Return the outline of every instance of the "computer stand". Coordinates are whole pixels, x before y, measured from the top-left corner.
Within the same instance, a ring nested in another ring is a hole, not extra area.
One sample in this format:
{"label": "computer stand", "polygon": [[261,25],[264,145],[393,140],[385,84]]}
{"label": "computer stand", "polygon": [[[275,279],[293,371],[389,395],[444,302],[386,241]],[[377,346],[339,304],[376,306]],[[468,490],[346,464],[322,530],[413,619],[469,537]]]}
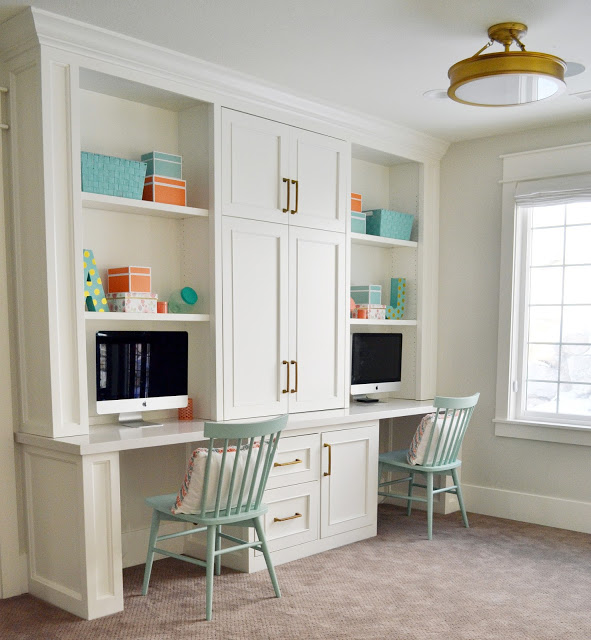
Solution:
{"label": "computer stand", "polygon": [[375,403],[379,402],[379,399],[375,398],[371,398],[366,395],[364,396],[358,396],[354,397],[354,401],[364,403]]}

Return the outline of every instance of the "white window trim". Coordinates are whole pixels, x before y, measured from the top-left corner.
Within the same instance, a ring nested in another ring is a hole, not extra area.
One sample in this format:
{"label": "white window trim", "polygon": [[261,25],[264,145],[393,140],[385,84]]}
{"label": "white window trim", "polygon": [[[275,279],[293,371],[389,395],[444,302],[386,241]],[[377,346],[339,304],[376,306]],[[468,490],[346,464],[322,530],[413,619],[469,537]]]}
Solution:
{"label": "white window trim", "polygon": [[499,436],[591,446],[591,427],[584,425],[568,425],[550,422],[533,422],[515,419],[515,408],[516,394],[512,389],[517,360],[520,356],[518,342],[512,339],[514,332],[520,332],[521,328],[517,318],[518,312],[513,311],[513,300],[522,298],[518,289],[522,281],[519,272],[522,266],[515,261],[519,258],[516,249],[521,246],[521,228],[516,217],[515,194],[516,184],[521,181],[567,176],[591,172],[591,143],[577,144],[501,156],[503,163],[502,217],[501,238],[497,375],[495,435]]}

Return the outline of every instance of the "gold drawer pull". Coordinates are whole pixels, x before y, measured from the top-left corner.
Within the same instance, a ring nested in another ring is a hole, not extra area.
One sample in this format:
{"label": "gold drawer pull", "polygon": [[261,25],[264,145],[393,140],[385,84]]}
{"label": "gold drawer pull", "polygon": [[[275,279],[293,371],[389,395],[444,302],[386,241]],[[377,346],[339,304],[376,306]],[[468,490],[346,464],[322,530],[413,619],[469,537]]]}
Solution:
{"label": "gold drawer pull", "polygon": [[279,518],[275,517],[273,521],[276,522],[282,522],[302,517],[302,514],[298,513],[295,513],[294,515],[287,517],[283,518]]}
{"label": "gold drawer pull", "polygon": [[276,467],[280,467],[297,464],[302,463],[302,460],[298,459],[295,459],[294,461],[279,463],[280,462],[275,462],[273,466]]}
{"label": "gold drawer pull", "polygon": [[282,364],[287,365],[287,383],[286,388],[282,390],[283,395],[284,394],[289,392],[290,380],[290,369],[289,362],[283,359]]}
{"label": "gold drawer pull", "polygon": [[331,444],[327,443],[324,443],[324,447],[329,449],[328,450],[328,472],[324,472],[323,476],[331,476],[332,470],[332,449]]}
{"label": "gold drawer pull", "polygon": [[282,209],[284,213],[288,212],[290,209],[290,182],[288,178],[284,178],[282,179],[283,183],[286,183],[287,195],[287,207]]}

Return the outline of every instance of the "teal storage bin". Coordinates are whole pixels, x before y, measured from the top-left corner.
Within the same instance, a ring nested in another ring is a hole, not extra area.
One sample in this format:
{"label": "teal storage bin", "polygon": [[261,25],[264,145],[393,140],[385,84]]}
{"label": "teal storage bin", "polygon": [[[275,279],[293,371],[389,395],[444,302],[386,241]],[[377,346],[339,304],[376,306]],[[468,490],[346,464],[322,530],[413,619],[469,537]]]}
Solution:
{"label": "teal storage bin", "polygon": [[356,285],[351,287],[351,296],[356,304],[362,304],[381,305],[381,285]]}
{"label": "teal storage bin", "polygon": [[81,187],[83,192],[87,192],[134,199],[142,199],[147,163],[93,153],[81,152]]}
{"label": "teal storage bin", "polygon": [[141,160],[147,163],[147,168],[146,175],[151,176],[155,175],[165,177],[182,180],[182,156],[153,151],[141,156]]}
{"label": "teal storage bin", "polygon": [[366,217],[365,213],[361,212],[351,212],[351,231],[356,233],[366,234]]}
{"label": "teal storage bin", "polygon": [[377,210],[366,211],[366,233],[370,235],[406,240],[410,240],[414,219],[414,215],[383,209],[375,209]]}

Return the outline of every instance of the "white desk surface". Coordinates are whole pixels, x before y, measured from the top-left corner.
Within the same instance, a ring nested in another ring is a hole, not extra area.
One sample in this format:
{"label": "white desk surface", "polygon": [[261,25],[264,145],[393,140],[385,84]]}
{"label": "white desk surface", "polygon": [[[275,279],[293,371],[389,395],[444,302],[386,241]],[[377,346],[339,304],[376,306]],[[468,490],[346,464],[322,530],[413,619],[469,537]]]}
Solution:
{"label": "white desk surface", "polygon": [[[15,433],[15,442],[78,455],[87,455],[176,444],[196,442],[203,440],[204,421],[184,421],[172,420],[159,427],[128,428],[117,425],[96,425],[91,427],[90,434],[60,438],[51,438],[20,432]],[[368,420],[376,420],[428,413],[434,409],[430,400],[421,401],[391,399],[377,403],[367,404],[352,402],[350,408],[290,414],[285,431],[337,425],[351,425]]]}

